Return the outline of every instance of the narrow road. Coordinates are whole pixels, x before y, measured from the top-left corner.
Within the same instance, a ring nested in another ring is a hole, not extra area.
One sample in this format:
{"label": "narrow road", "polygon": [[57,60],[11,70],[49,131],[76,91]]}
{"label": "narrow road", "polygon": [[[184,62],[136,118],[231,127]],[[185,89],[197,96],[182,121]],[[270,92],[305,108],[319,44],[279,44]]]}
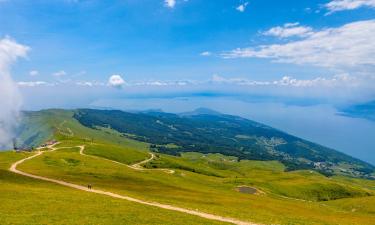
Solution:
{"label": "narrow road", "polygon": [[63,125],[68,122],[65,119],[63,122],[59,124],[57,128],[59,131],[59,133],[65,136],[72,137],[74,136],[74,132],[68,127],[65,129],[69,132],[67,134],[64,130],[63,132]]}
{"label": "narrow road", "polygon": [[150,152],[151,153],[149,153],[151,157],[147,159],[132,165],[133,168],[140,169],[144,169],[141,165],[145,164],[151,161],[155,158],[155,155],[154,154]]}
{"label": "narrow road", "polygon": [[108,159],[105,158],[92,155],[88,155],[84,153],[84,146],[78,146],[80,149],[80,154],[85,156],[99,159],[108,161],[114,163],[126,166],[127,167],[135,170],[142,171],[152,170],[155,171],[162,171],[171,174],[175,173],[175,171],[170,169],[156,168],[149,169],[147,168],[142,167],[141,165],[145,164],[154,159],[155,157],[154,153],[148,153],[150,154],[150,158],[147,159],[132,165],[128,165],[120,162]]}
{"label": "narrow road", "polygon": [[[257,224],[243,221],[232,218],[224,217],[207,213],[201,212],[194,210],[187,209],[165,204],[154,202],[150,202],[134,198],[127,196],[105,191],[94,189],[88,189],[87,187],[55,179],[40,176],[31,174],[18,170],[17,166],[28,160],[32,159],[41,155],[47,151],[39,151],[33,155],[13,163],[9,169],[11,172],[28,177],[41,180],[50,182],[69,187],[84,191],[89,192],[105,195],[112,197],[129,201],[145,205],[152,206],[165,209],[184,213],[201,217],[206,219],[213,220],[230,223],[238,225],[261,225]],[[51,149],[49,152],[57,150],[62,148],[55,148],[52,146],[47,147]],[[76,146],[80,148],[80,153],[83,154],[84,146]],[[63,147],[64,148],[68,147]]]}

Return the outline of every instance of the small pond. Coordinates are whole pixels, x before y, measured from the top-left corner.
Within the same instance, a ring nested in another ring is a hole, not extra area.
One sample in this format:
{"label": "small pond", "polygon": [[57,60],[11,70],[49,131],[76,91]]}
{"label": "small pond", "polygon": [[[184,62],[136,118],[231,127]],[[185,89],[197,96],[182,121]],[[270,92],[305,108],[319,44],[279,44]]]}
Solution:
{"label": "small pond", "polygon": [[242,193],[249,194],[255,194],[257,193],[257,189],[252,187],[244,186],[240,186],[239,188],[238,186],[236,190]]}

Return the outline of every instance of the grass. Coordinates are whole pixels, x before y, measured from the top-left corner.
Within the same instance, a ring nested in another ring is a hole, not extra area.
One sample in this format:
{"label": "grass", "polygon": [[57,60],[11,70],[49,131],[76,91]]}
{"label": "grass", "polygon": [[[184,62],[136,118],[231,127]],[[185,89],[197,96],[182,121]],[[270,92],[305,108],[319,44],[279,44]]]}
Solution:
{"label": "grass", "polygon": [[274,161],[257,161],[243,160],[238,163],[236,157],[230,157],[219,154],[210,154],[206,155],[199,153],[186,153],[179,157],[161,155],[155,160],[148,163],[145,167],[152,168],[174,168],[194,172],[205,175],[234,179],[238,183],[246,184],[257,187],[270,193],[301,199],[312,201],[324,201],[352,197],[363,197],[373,195],[372,191],[362,186],[352,185],[347,182],[342,182],[337,179],[332,180],[315,172],[311,171],[284,172],[284,167],[281,163]]}
{"label": "grass", "polygon": [[[320,224],[345,225],[375,225],[375,216],[374,212],[375,198],[370,195],[375,193],[375,181],[348,178],[339,176],[328,178],[316,172],[306,171],[284,172],[284,165],[275,161],[262,161],[238,160],[237,158],[216,154],[184,153],[179,157],[161,154],[157,154],[157,158],[144,166],[151,168],[173,168],[177,172],[173,174],[168,174],[162,171],[137,171],[127,167],[97,158],[83,156],[78,153],[79,149],[72,146],[86,145],[85,153],[129,164],[140,161],[148,157],[149,144],[136,141],[126,138],[121,133],[113,132],[108,128],[91,129],[81,125],[71,118],[72,114],[66,111],[56,110],[47,122],[55,126],[60,126],[53,135],[62,142],[58,147],[69,146],[74,147],[53,152],[48,152],[19,166],[21,170],[82,185],[92,184],[96,188],[149,201],[154,201],[202,211],[214,214],[267,224],[296,224],[316,225]],[[134,205],[129,202],[77,191],[44,182],[41,182],[11,174],[3,169],[0,181],[0,196],[4,203],[5,210],[1,210],[0,220],[10,224],[14,220],[22,224],[37,217],[34,224],[50,224],[60,220],[67,224],[132,224],[139,219],[139,224],[209,224],[210,221],[144,206]],[[2,169],[8,167],[9,163],[25,156],[24,154],[8,153],[0,153]],[[236,192],[236,187],[242,185],[251,186],[263,191],[264,195],[253,195]],[[47,218],[45,222],[42,216],[32,217],[33,213],[41,212]],[[71,208],[74,208],[72,218],[65,218]],[[67,135],[70,129],[75,135]],[[17,214],[17,219],[14,212],[26,212]],[[76,210],[75,206],[84,210]],[[18,179],[19,184],[13,184]],[[11,192],[12,188],[17,192]]]}
{"label": "grass", "polygon": [[[27,225],[54,224],[86,224],[90,225],[99,224],[182,224],[225,224],[223,223],[202,219],[198,217],[152,207],[146,206],[95,194],[88,193],[25,177],[12,173],[7,170],[11,163],[25,157],[26,154],[15,153],[11,152],[1,152],[0,155],[0,220],[2,225],[13,224]],[[67,164],[62,165],[69,167],[73,167],[77,165]]]}
{"label": "grass", "polygon": [[88,145],[85,149],[85,154],[93,155],[120,162],[126,164],[134,164],[134,163],[142,161],[150,157],[148,153],[144,151],[129,147],[120,147],[115,145],[101,144],[94,144],[92,145]]}
{"label": "grass", "polygon": [[364,197],[366,198],[361,198],[343,199],[327,202],[328,205],[333,206],[345,211],[349,211],[358,213],[366,215],[374,215],[375,213],[375,197]]}
{"label": "grass", "polygon": [[[375,220],[373,215],[353,212],[330,205],[290,200],[271,195],[249,195],[236,192],[234,188],[240,183],[246,182],[246,180],[238,180],[231,178],[221,178],[203,175],[186,171],[179,171],[173,175],[168,174],[158,171],[139,172],[120,165],[94,158],[85,157],[78,154],[78,149],[62,149],[39,157],[20,166],[22,170],[49,177],[54,177],[82,185],[93,184],[94,187],[147,200],[170,204],[236,218],[270,224],[373,224]],[[67,159],[80,163],[74,164],[66,163]]]}

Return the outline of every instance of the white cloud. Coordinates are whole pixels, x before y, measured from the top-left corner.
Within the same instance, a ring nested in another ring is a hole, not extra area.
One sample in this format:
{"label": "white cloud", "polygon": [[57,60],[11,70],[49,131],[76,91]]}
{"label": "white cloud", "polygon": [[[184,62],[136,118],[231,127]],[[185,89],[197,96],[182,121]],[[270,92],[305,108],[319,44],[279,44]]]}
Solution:
{"label": "white cloud", "polygon": [[247,6],[247,5],[250,3],[246,2],[242,4],[240,4],[237,8],[236,6],[236,10],[241,11],[239,12],[244,12],[245,11]]}
{"label": "white cloud", "polygon": [[176,4],[176,0],[165,0],[164,2],[166,7],[173,8],[174,8]]}
{"label": "white cloud", "polygon": [[80,82],[75,83],[79,86],[87,86],[91,87],[95,85],[93,84],[95,83],[87,81],[84,81]]}
{"label": "white cloud", "polygon": [[22,99],[17,86],[14,82],[9,72],[10,67],[18,58],[22,57],[26,57],[27,53],[30,48],[26,46],[19,44],[15,41],[8,37],[4,37],[6,38],[0,39],[0,106],[0,149],[9,147],[13,137],[14,131],[17,125],[20,109],[22,103]]}
{"label": "white cloud", "polygon": [[74,83],[79,86],[94,87],[101,86],[105,86],[105,83],[96,81],[81,81]]}
{"label": "white cloud", "polygon": [[214,74],[211,79],[211,81],[212,83],[221,84],[242,85],[247,85],[251,86],[258,85],[270,85],[271,83],[267,81],[256,81],[244,78],[225,78],[219,75],[215,74]]}
{"label": "white cloud", "polygon": [[29,87],[46,86],[51,86],[55,85],[44,81],[19,81],[21,82],[17,82],[17,85],[21,87]]}
{"label": "white cloud", "polygon": [[313,86],[322,87],[332,87],[339,86],[343,87],[346,86],[358,86],[363,81],[359,81],[357,77],[353,76],[349,76],[348,74],[339,74],[341,75],[336,75],[330,78],[320,77],[315,78],[311,79],[303,79],[305,80],[298,79],[288,76],[284,76],[281,80],[275,81],[272,83],[275,85],[284,86],[305,87],[315,87]]}
{"label": "white cloud", "polygon": [[22,45],[19,44],[15,41],[9,37],[4,37],[6,38],[0,39],[0,72],[4,73],[4,72],[9,70],[9,65],[10,67],[13,62],[15,62],[17,58],[22,57],[26,57],[27,53],[30,49],[29,47]]}
{"label": "white cloud", "polygon": [[352,10],[357,9],[363,7],[368,7],[375,8],[375,0],[333,0],[323,6],[329,11],[328,14],[331,14],[335,12],[347,10]]}
{"label": "white cloud", "polygon": [[262,81],[257,81],[244,78],[226,78],[216,74],[211,77],[211,82],[219,84],[244,85],[242,86],[263,86],[298,87],[319,87],[317,88],[325,87],[329,88],[338,87],[344,88],[345,87],[359,87],[375,84],[375,76],[364,75],[360,76],[355,76],[347,74],[339,74],[328,78],[324,77],[318,77],[310,79],[300,79],[294,78],[290,76],[283,76],[280,80]]}
{"label": "white cloud", "polygon": [[61,77],[66,75],[67,74],[64,70],[60,70],[60,71],[53,73],[52,75],[56,77]]}
{"label": "white cloud", "polygon": [[353,22],[337,28],[329,28],[314,32],[301,40],[295,41],[290,41],[284,44],[277,44],[263,45],[255,47],[243,48],[238,48],[229,52],[222,53],[222,57],[227,58],[268,58],[278,62],[300,64],[307,64],[324,67],[338,68],[342,68],[362,66],[375,66],[375,20],[368,20],[366,21]]}
{"label": "white cloud", "polygon": [[309,79],[298,79],[291,76],[284,76],[280,79],[276,80],[254,80],[246,78],[236,77],[228,78],[215,74],[208,80],[153,80],[139,81],[125,82],[120,75],[112,75],[109,79],[107,84],[103,82],[95,81],[80,81],[58,82],[53,83],[44,81],[23,81],[17,82],[18,86],[22,87],[61,86],[65,87],[69,86],[72,87],[76,86],[93,87],[104,87],[106,86],[119,88],[125,85],[130,87],[145,86],[163,86],[167,87],[174,86],[203,86],[215,84],[246,86],[279,86],[302,87],[350,87],[348,86],[357,87],[371,85],[375,85],[375,75],[369,75],[367,74],[358,76],[346,74],[345,73],[326,78],[322,76]]}
{"label": "white cloud", "polygon": [[122,87],[125,83],[125,82],[121,76],[119,75],[113,75],[109,78],[108,85],[110,86],[118,88]]}
{"label": "white cloud", "polygon": [[132,82],[128,83],[129,86],[178,86],[195,85],[201,83],[203,82],[201,82],[189,80],[178,80],[170,81],[152,80],[148,80],[150,81]]}
{"label": "white cloud", "polygon": [[35,76],[39,75],[39,71],[35,70],[33,70],[29,72],[30,77],[31,76]]}
{"label": "white cloud", "polygon": [[274,27],[262,33],[264,35],[269,36],[273,36],[281,38],[286,38],[295,36],[300,37],[305,37],[310,35],[313,34],[313,30],[311,27],[305,26],[299,26],[299,23],[287,23],[282,26],[280,26]]}
{"label": "white cloud", "polygon": [[211,56],[212,54],[212,53],[208,51],[205,51],[199,54],[202,56]]}

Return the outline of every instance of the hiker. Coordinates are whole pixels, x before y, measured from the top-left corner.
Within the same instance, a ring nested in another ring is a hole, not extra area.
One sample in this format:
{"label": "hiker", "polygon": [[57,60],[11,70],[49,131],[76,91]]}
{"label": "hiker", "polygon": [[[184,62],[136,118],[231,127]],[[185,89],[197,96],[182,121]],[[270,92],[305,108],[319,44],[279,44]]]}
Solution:
{"label": "hiker", "polygon": [[91,189],[92,187],[89,183],[88,185],[88,189],[92,190]]}

